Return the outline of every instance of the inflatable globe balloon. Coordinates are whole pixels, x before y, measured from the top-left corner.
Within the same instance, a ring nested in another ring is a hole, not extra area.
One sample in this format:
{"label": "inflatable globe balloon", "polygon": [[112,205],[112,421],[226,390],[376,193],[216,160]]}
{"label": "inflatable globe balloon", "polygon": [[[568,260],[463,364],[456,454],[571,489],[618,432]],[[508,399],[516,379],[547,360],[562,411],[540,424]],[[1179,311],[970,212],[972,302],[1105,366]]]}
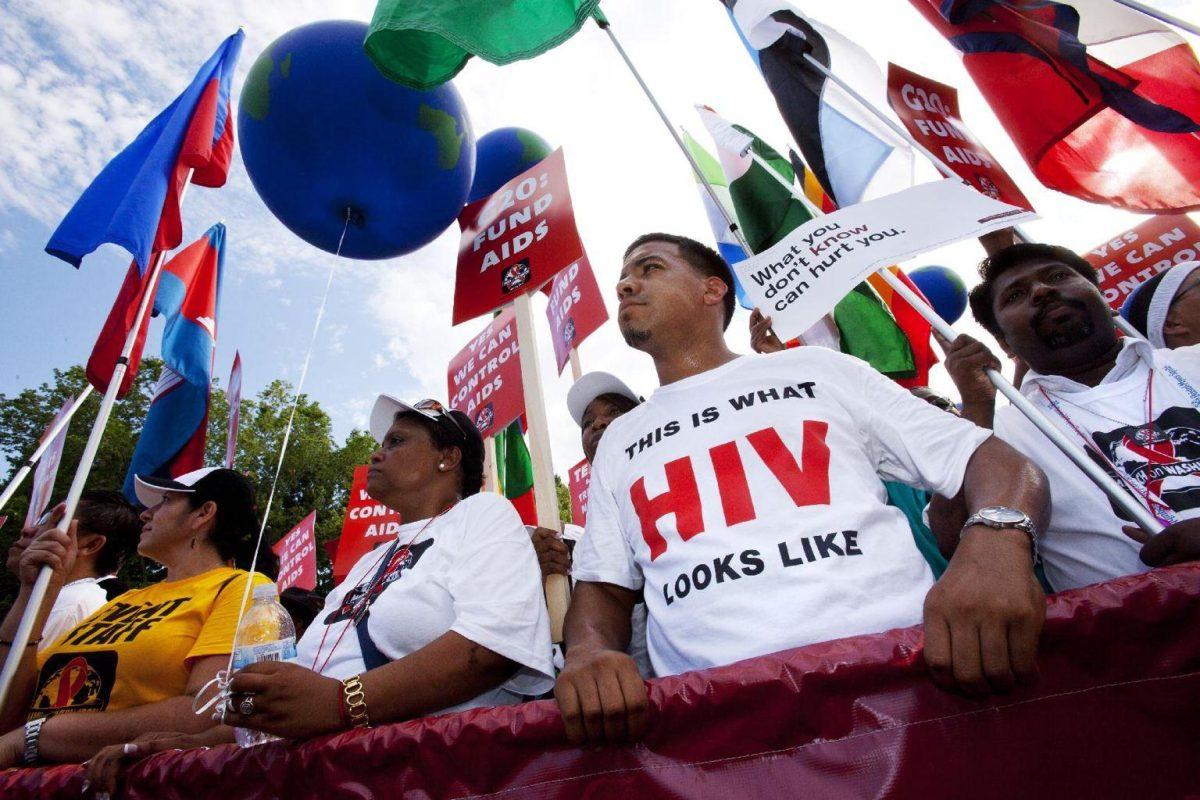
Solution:
{"label": "inflatable globe balloon", "polygon": [[385,79],[362,52],[367,24],[350,21],[324,21],[297,28],[276,39],[253,63],[241,94],[238,119],[241,154],[254,187],[271,212],[296,235],[322,250],[336,253],[343,230],[346,234],[341,254],[350,258],[383,259],[409,253],[429,243],[454,221],[465,202],[474,174],[475,141],[462,99],[449,82],[431,91],[416,91]]}
{"label": "inflatable globe balloon", "polygon": [[968,301],[967,289],[959,275],[948,267],[931,265],[908,272],[908,276],[929,301],[934,310],[948,323],[953,324],[964,314]]}
{"label": "inflatable globe balloon", "polygon": [[510,179],[520,174],[550,154],[553,149],[544,139],[534,132],[519,127],[508,127],[494,130],[480,137],[476,143],[475,172],[474,179],[467,202],[472,202],[492,194]]}

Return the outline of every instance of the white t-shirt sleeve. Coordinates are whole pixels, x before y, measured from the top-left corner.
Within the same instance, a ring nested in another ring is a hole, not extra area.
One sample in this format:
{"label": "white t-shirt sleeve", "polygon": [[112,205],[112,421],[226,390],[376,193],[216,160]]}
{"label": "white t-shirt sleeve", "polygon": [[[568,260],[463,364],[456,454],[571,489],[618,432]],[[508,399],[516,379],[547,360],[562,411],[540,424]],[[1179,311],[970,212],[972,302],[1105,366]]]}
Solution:
{"label": "white t-shirt sleeve", "polygon": [[970,457],[980,445],[991,436],[991,432],[937,408],[915,396],[858,359],[842,358],[851,373],[844,385],[849,390],[843,400],[866,435],[866,442],[881,477],[925,489],[946,497],[953,497],[960,491]]}
{"label": "white t-shirt sleeve", "polygon": [[38,646],[39,651],[56,642],[72,630],[80,623],[106,604],[107,599],[103,589],[93,581],[65,588],[49,614],[42,632],[42,639]]}
{"label": "white t-shirt sleeve", "polygon": [[620,450],[614,451],[606,448],[603,439],[591,473],[588,510],[584,534],[575,546],[572,563],[572,580],[612,584],[636,591],[642,588],[644,580],[621,526],[620,511],[615,495],[609,487],[610,458],[614,452],[622,456]]}
{"label": "white t-shirt sleeve", "polygon": [[447,583],[453,602],[455,620],[451,630],[476,643],[521,665],[521,670],[503,687],[520,695],[539,695],[549,690],[553,683],[549,621],[542,588],[541,573],[533,546],[521,520],[511,503],[495,494],[487,493],[473,498],[462,528],[462,552],[453,562]]}

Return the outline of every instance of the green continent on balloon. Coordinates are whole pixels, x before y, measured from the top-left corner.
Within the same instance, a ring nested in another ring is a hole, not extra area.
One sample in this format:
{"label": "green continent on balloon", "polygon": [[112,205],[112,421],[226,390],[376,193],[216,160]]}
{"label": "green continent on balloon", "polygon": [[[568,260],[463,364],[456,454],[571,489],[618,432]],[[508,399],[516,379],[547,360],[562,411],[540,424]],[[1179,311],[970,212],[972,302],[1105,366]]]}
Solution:
{"label": "green continent on balloon", "polygon": [[545,141],[539,136],[529,131],[518,129],[516,135],[523,148],[521,157],[524,162],[531,165],[540,161],[550,154],[551,150]]}
{"label": "green continent on balloon", "polygon": [[292,55],[290,52],[280,64],[280,68],[281,74],[284,79],[288,78],[290,73],[292,60]]}
{"label": "green continent on balloon", "polygon": [[253,119],[260,122],[266,119],[269,112],[270,102],[270,92],[269,79],[274,70],[274,63],[270,49],[266,49],[253,64],[247,76],[241,97],[241,108]]}
{"label": "green continent on balloon", "polygon": [[464,134],[459,132],[455,118],[446,112],[421,103],[418,113],[418,123],[421,128],[431,134],[437,143],[438,155],[438,165],[441,169],[450,170],[455,169],[460,157]]}

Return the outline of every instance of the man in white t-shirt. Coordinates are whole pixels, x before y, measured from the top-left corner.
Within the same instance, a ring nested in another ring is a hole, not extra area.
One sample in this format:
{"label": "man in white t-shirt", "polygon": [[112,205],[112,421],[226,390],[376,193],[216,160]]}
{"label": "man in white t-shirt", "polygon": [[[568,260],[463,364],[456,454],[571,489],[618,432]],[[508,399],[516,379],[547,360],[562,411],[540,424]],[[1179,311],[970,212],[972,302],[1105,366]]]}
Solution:
{"label": "man in white t-shirt", "polygon": [[[138,513],[122,494],[110,491],[87,491],[81,497],[77,514],[78,526],[77,535],[78,555],[46,620],[38,647],[39,651],[52,644],[108,602],[111,597],[104,584],[113,580],[128,554],[136,548],[142,527]],[[7,569],[15,575],[21,555],[33,538],[25,535],[33,529],[27,529],[8,551]]]}
{"label": "man in white t-shirt", "polygon": [[[994,253],[979,266],[983,282],[971,291],[971,307],[976,320],[994,335],[1006,354],[1029,365],[1020,392],[1168,528],[1152,540],[1012,405],[995,409],[995,390],[982,371],[1000,363],[980,342],[961,335],[948,349],[946,364],[963,397],[963,414],[982,427],[994,427],[997,435],[1036,462],[1050,478],[1053,506],[1049,526],[1039,543],[1047,581],[1057,592],[1200,557],[1200,348],[1156,349],[1143,339],[1119,338],[1109,308],[1099,290],[1096,272],[1086,261],[1065,248],[1041,244],[1017,244]],[[940,539],[953,530],[965,512],[953,502],[938,497],[930,505],[930,522]]]}
{"label": "man in white t-shirt", "polygon": [[[926,658],[935,680],[974,691],[1003,690],[1033,673],[1045,602],[1032,570],[1030,534],[1011,525],[1037,529],[1048,501],[1044,478],[1026,459],[973,425],[932,408],[854,358],[812,346],[766,356],[737,356],[726,347],[723,334],[733,313],[730,272],[717,254],[698,242],[661,233],[641,237],[627,250],[620,278],[618,323],[627,344],[652,356],[661,385],[647,401],[609,424],[593,464],[586,532],[574,555],[575,592],[566,622],[567,661],[554,690],[573,742],[611,742],[640,737],[646,726],[646,689],[625,650],[632,601],[643,587],[649,613],[648,648],[657,675],[672,675],[816,642],[916,624],[926,622]],[[964,487],[971,508],[989,513],[966,528],[963,543],[937,586],[899,510],[887,506],[883,480],[898,480],[952,496]]]}

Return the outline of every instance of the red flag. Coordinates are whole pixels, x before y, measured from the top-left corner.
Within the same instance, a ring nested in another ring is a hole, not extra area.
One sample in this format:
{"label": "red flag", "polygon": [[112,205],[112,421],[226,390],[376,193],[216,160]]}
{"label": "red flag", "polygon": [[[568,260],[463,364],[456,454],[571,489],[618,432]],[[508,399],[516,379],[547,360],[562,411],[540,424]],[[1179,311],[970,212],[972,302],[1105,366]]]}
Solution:
{"label": "red flag", "polygon": [[[141,274],[135,261],[132,262],[87,363],[86,374],[89,383],[100,393],[106,392],[122,350],[133,325],[146,288],[146,275]],[[139,366],[151,313],[147,311],[142,320],[117,396],[121,398],[126,395],[133,383]],[[158,256],[152,255],[152,260]]]}
{"label": "red flag", "polygon": [[964,65],[1038,178],[1049,187],[1088,201],[1140,211],[1163,212],[1200,209],[1200,65],[1184,38],[1149,17],[1110,0],[1051,2],[1036,0],[910,0],[964,56]]}
{"label": "red flag", "polygon": [[242,367],[240,357],[240,352],[236,350],[227,393],[229,411],[229,420],[226,447],[225,467],[232,469],[236,453],[237,437],[240,419],[240,403],[242,383]]}

